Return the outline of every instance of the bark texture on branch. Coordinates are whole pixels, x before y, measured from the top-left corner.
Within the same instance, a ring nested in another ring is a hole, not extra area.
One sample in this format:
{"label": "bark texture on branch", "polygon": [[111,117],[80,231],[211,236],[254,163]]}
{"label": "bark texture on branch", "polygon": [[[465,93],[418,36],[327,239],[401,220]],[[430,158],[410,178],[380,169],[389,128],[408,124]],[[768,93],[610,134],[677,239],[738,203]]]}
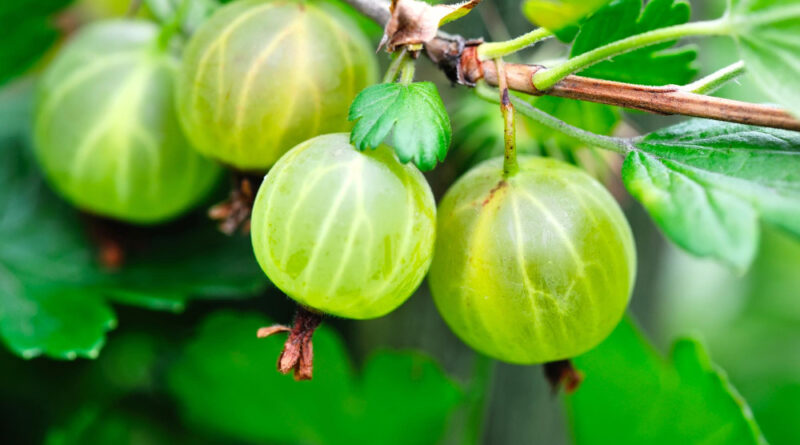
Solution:
{"label": "bark texture on branch", "polygon": [[[532,75],[545,67],[534,65],[506,64],[509,89],[533,95],[548,95],[611,105],[665,115],[682,115],[752,125],[800,131],[800,121],[782,108],[725,99],[688,92],[677,86],[653,87],[594,79],[575,75],[569,76],[547,91],[536,90],[532,82]],[[493,61],[480,61],[477,55],[477,46],[483,42],[479,40],[467,40],[457,35],[449,35],[440,32],[438,37],[426,44],[425,51],[429,58],[441,68],[451,81],[473,87],[477,81],[483,79],[490,85],[498,86],[497,72]],[[391,16],[388,3],[381,0],[346,0],[349,4],[384,27]]]}

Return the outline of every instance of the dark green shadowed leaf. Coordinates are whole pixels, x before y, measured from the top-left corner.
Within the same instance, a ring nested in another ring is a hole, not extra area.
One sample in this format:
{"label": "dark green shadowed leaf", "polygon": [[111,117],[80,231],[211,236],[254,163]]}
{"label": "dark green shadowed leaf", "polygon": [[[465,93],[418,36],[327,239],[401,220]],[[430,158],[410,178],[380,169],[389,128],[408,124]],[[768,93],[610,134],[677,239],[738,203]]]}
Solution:
{"label": "dark green shadowed leaf", "polygon": [[622,174],[626,187],[645,206],[668,237],[693,254],[719,260],[741,271],[747,268],[752,260],[758,244],[758,218],[800,236],[800,133],[710,121],[694,120],[647,135],[634,141],[634,150],[625,161]]}
{"label": "dark green shadowed leaf", "polygon": [[680,339],[674,344],[670,362],[663,360],[631,322],[626,318],[600,346],[574,360],[576,367],[586,375],[583,385],[566,400],[576,445],[613,444],[619,445],[662,444],[748,445],[766,443],[749,408],[730,383],[724,373],[711,362],[702,345],[694,339]]}
{"label": "dark green shadowed leaf", "polygon": [[[0,130],[0,241],[0,335],[8,347],[16,353],[28,358],[44,354],[56,358],[95,357],[102,346],[105,332],[116,324],[114,314],[101,296],[97,288],[102,279],[93,266],[92,253],[84,236],[77,215],[49,192],[36,170],[31,154],[20,133],[10,128]],[[12,98],[3,93],[0,118],[15,113],[25,114],[23,100],[6,109]],[[11,119],[1,121],[10,124]]]}
{"label": "dark green shadowed leaf", "polygon": [[377,147],[384,141],[395,149],[399,159],[404,163],[412,161],[423,171],[432,170],[437,163],[445,159],[451,141],[452,133],[449,117],[435,85],[430,82],[420,82],[407,85],[396,83],[387,83],[371,86],[360,92],[351,105],[348,119],[355,122],[351,135],[351,141],[360,150]]}
{"label": "dark green shadowed leaf", "polygon": [[571,41],[577,32],[579,22],[603,6],[611,2],[611,0],[526,0],[522,5],[523,14],[533,23],[548,29],[553,32],[563,41]]}
{"label": "dark green shadowed leaf", "polygon": [[[681,0],[650,0],[643,9],[642,0],[617,0],[601,9],[581,25],[580,31],[572,47],[571,58],[604,45],[632,36],[665,27],[687,23],[691,14],[691,4]],[[672,48],[677,42],[673,41],[646,47],[595,65],[580,72],[582,76],[647,85],[685,84],[691,81],[698,72],[694,64],[697,57],[697,50],[692,46]]]}
{"label": "dark green shadowed leaf", "polygon": [[55,42],[59,34],[54,25],[53,15],[70,4],[73,0],[10,0],[0,2],[0,26],[3,30],[3,37],[0,41],[0,86],[31,67]]}
{"label": "dark green shadowed leaf", "polygon": [[110,282],[105,292],[117,301],[154,309],[181,310],[190,299],[241,298],[258,294],[268,287],[268,281],[254,259],[249,238],[241,236],[228,237],[218,232],[204,215],[192,219],[184,218],[172,226],[161,228],[150,228],[126,239],[134,246],[127,250],[124,267],[108,275]]}
{"label": "dark green shadowed leaf", "polygon": [[796,0],[734,0],[731,15],[731,32],[738,43],[740,55],[746,64],[748,73],[756,79],[758,84],[772,99],[786,107],[796,116],[800,117],[800,77],[797,72],[800,68],[800,3]]}
{"label": "dark green shadowed leaf", "polygon": [[380,351],[367,360],[363,372],[355,373],[339,339],[324,326],[314,334],[314,377],[310,382],[298,382],[275,371],[275,363],[285,338],[257,339],[255,334],[259,327],[271,324],[269,320],[252,314],[228,312],[214,314],[203,324],[196,339],[189,344],[169,374],[169,385],[180,403],[185,419],[207,430],[241,440],[274,443],[337,444],[435,444],[442,435],[449,415],[461,398],[460,391],[433,362],[416,354]]}

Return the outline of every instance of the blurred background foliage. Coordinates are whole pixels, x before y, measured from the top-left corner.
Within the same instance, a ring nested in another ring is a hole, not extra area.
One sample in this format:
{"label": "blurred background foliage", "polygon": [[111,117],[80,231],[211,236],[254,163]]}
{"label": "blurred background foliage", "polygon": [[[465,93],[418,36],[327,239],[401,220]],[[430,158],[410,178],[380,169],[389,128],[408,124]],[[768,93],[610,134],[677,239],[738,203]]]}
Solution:
{"label": "blurred background foliage", "polygon": [[[0,332],[7,347],[0,350],[0,436],[7,444],[368,444],[518,444],[697,443],[760,443],[763,436],[773,444],[800,444],[800,424],[791,420],[800,408],[800,243],[768,227],[764,232],[759,257],[747,275],[739,276],[715,263],[693,259],[664,240],[645,213],[617,185],[618,160],[520,118],[518,136],[522,151],[557,157],[583,166],[607,183],[626,208],[637,242],[640,268],[630,316],[603,345],[575,361],[588,377],[575,396],[552,395],[539,368],[498,364],[472,352],[450,333],[433,306],[426,285],[397,311],[384,318],[363,322],[329,319],[315,337],[316,365],[314,381],[300,384],[274,370],[280,339],[256,340],[256,327],[292,318],[293,303],[266,282],[252,257],[247,237],[226,238],[216,232],[201,210],[165,227],[146,229],[92,222],[48,192],[30,159],[29,117],[33,79],[62,43],[59,36],[88,21],[123,16],[130,7],[128,0],[32,0],[2,3],[0,21],[7,33],[0,48],[0,224]],[[460,172],[502,150],[500,112],[445,82],[436,69],[423,62],[418,77],[437,81],[456,128],[450,160],[429,176],[438,197]],[[537,106],[573,124],[601,133],[634,134],[663,126],[678,119],[625,112],[602,106],[544,98],[532,100]],[[516,0],[492,0],[447,30],[498,41],[531,29]],[[111,273],[94,264],[98,229],[121,234],[129,258],[125,267]],[[690,66],[703,74],[735,61],[732,43],[722,38],[699,41],[699,60]],[[546,61],[568,56],[561,45],[547,44],[519,55],[519,61]],[[718,94],[758,102],[765,101],[745,77]],[[716,17],[723,11],[725,0],[692,1],[694,18]],[[157,17],[175,5],[169,0],[149,1],[139,16]],[[380,28],[363,19],[360,25],[375,39]],[[212,203],[224,196],[227,184],[222,184]]]}

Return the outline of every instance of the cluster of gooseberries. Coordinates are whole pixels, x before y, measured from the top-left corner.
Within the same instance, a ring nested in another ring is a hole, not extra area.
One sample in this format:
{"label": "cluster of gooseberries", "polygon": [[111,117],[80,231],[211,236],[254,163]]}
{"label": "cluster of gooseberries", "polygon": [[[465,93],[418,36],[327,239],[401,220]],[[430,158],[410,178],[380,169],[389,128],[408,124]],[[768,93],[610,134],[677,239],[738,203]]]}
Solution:
{"label": "cluster of gooseberries", "polygon": [[279,367],[302,378],[310,377],[310,337],[317,313],[359,319],[379,318],[400,306],[427,276],[436,305],[449,326],[465,342],[482,353],[511,363],[530,364],[568,359],[588,350],[605,338],[621,318],[629,299],[636,269],[631,231],[618,205],[601,184],[580,169],[555,160],[523,156],[514,172],[504,171],[502,158],[485,161],[459,179],[436,208],[430,186],[414,165],[402,164],[389,146],[359,152],[350,142],[347,109],[357,92],[376,81],[377,66],[368,41],[348,18],[322,2],[240,0],[218,10],[192,35],[179,59],[172,38],[153,24],[128,20],[94,24],[80,31],[49,67],[41,81],[36,117],[36,155],[50,183],[63,196],[85,211],[133,223],[150,224],[172,219],[201,202],[215,184],[223,164],[245,171],[268,171],[253,205],[251,231],[255,257],[271,281],[304,308],[295,328],[267,327],[259,335],[291,330]]}

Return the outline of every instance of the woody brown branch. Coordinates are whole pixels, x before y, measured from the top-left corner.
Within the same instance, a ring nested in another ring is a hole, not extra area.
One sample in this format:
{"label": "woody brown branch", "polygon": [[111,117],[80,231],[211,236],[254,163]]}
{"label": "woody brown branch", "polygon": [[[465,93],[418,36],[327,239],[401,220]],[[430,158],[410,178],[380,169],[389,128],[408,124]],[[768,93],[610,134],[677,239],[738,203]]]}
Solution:
{"label": "woody brown branch", "polygon": [[[506,64],[509,89],[533,95],[546,95],[611,105],[665,115],[681,115],[744,124],[800,131],[800,121],[781,108],[707,96],[685,91],[677,86],[654,87],[594,79],[575,75],[569,76],[547,91],[537,90],[532,82],[533,75],[538,71],[546,68],[538,65]],[[425,44],[426,55],[454,82],[472,86],[481,79],[494,86],[498,86],[497,72],[493,61],[480,61],[476,50],[481,41],[468,41],[457,35],[449,35],[440,32],[438,37]],[[384,27],[390,16],[387,3],[377,0],[345,0],[352,6]]]}

